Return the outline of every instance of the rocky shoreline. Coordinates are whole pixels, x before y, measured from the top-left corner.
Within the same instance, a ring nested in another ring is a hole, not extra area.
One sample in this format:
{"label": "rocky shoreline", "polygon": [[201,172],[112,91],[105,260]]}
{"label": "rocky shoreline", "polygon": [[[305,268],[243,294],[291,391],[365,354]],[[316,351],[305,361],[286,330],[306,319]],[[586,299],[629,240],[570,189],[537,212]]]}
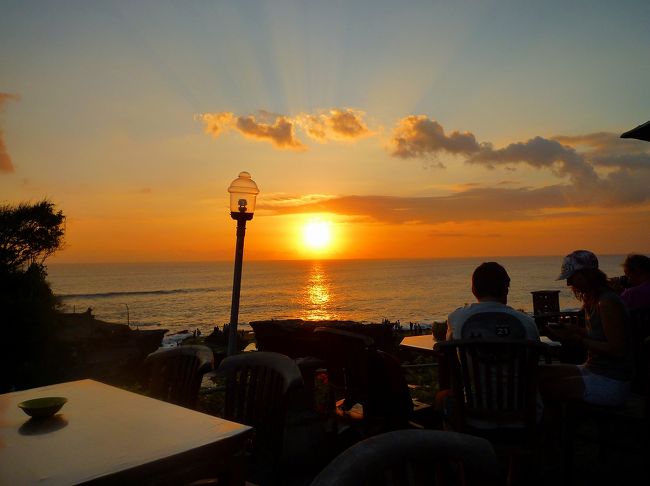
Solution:
{"label": "rocky shoreline", "polygon": [[112,323],[96,319],[90,313],[62,314],[56,330],[56,346],[60,346],[66,358],[65,368],[62,372],[68,380],[88,378],[114,383],[126,383],[134,379],[146,356],[160,347],[164,336],[169,331],[165,329],[146,330],[132,329],[127,325]]}

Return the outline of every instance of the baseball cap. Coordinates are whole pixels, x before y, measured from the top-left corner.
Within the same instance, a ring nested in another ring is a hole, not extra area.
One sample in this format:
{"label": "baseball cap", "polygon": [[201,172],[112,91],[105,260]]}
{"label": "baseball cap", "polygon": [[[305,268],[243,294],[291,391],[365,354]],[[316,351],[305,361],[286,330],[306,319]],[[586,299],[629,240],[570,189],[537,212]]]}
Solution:
{"label": "baseball cap", "polygon": [[587,250],[577,250],[564,257],[560,274],[556,280],[563,280],[568,278],[573,275],[577,271],[583,269],[598,269],[598,260],[595,254]]}

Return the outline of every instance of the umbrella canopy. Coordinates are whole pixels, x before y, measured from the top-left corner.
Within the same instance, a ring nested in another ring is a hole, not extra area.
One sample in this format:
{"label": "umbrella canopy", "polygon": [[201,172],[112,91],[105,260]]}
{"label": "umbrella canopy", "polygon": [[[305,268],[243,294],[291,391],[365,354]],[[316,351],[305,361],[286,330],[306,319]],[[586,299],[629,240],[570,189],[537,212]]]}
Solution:
{"label": "umbrella canopy", "polygon": [[650,141],[650,121],[640,125],[635,128],[621,134],[619,138],[632,138],[646,141]]}

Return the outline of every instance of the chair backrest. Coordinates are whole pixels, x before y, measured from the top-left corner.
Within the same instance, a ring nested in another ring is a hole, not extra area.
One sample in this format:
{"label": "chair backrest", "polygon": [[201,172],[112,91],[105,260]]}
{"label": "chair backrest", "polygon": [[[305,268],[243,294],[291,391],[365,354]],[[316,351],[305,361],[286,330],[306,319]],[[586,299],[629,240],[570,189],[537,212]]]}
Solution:
{"label": "chair backrest", "polygon": [[256,429],[256,441],[281,447],[286,415],[293,393],[303,387],[302,375],[295,361],[285,355],[273,352],[263,352],[259,351],[239,354],[225,358],[219,365],[218,372],[226,377],[226,389],[224,409],[224,418],[252,426]]}
{"label": "chair backrest", "polygon": [[149,393],[152,397],[190,408],[195,407],[203,375],[213,369],[214,359],[213,352],[209,347],[200,345],[190,345],[171,348],[162,348],[148,355],[144,364],[148,374],[148,385]]}
{"label": "chair backrest", "polygon": [[630,312],[631,318],[635,329],[636,337],[642,340],[649,336],[650,336],[650,307],[642,307],[634,309]]}
{"label": "chair backrest", "polygon": [[495,427],[523,427],[531,437],[537,431],[537,401],[538,367],[539,358],[545,347],[541,342],[531,341],[494,339],[470,339],[435,343],[434,349],[443,355],[449,368],[453,403],[453,426],[456,431],[469,431],[477,422],[484,421]]}
{"label": "chair backrest", "polygon": [[635,365],[635,377],[632,386],[633,391],[647,397],[649,390],[649,376],[650,358],[649,353],[650,349],[647,340],[650,335],[650,307],[644,307],[635,309],[630,312],[633,332],[633,345]]}
{"label": "chair backrest", "polygon": [[389,353],[376,349],[373,339],[361,334],[328,327],[318,327],[313,331],[317,337],[318,347],[313,352],[326,363],[330,382],[344,397],[344,408],[359,403],[363,406],[363,420],[384,422],[389,427],[408,421],[413,410],[413,406],[405,377],[399,361]]}
{"label": "chair backrest", "polygon": [[343,452],[319,473],[312,482],[310,486],[361,486],[365,485],[380,486],[386,485],[399,486],[431,484],[478,485],[489,485],[498,483],[498,461],[492,445],[486,439],[455,432],[430,430],[398,430],[377,435],[357,443]]}
{"label": "chair backrest", "polygon": [[482,312],[473,315],[468,318],[463,325],[461,333],[461,339],[483,338],[526,339],[526,330],[522,322],[516,317],[511,314],[504,312]]}
{"label": "chair backrest", "polygon": [[312,352],[317,357],[325,361],[328,371],[330,384],[340,393],[344,395],[346,405],[352,406],[356,403],[364,404],[364,412],[369,396],[369,381],[370,355],[376,352],[374,341],[370,338],[361,334],[328,327],[319,327],[314,330],[314,334],[317,338],[317,344]]}

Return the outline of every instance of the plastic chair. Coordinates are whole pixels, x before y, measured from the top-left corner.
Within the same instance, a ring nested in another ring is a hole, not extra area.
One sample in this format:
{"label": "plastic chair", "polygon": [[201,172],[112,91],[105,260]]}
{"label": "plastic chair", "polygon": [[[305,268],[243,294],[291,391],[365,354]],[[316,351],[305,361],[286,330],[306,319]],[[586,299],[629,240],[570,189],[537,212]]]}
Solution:
{"label": "plastic chair", "polygon": [[361,438],[389,430],[407,427],[413,411],[413,405],[407,383],[399,362],[394,356],[376,349],[373,339],[357,333],[326,327],[319,327],[314,330],[319,345],[312,352],[325,363],[330,384],[333,388],[336,400],[335,414],[338,421],[343,424],[354,428]]}
{"label": "plastic chair", "polygon": [[650,307],[636,308],[630,312],[633,329],[633,339],[635,355],[635,369],[636,375],[632,386],[632,390],[646,397],[648,393],[648,369],[650,362],[645,341],[650,335]]}
{"label": "plastic chair", "polygon": [[518,318],[511,314],[504,312],[482,312],[473,315],[468,318],[464,324],[461,333],[461,339],[468,339],[485,338],[518,339],[522,340],[526,338],[526,331],[524,325]]}
{"label": "plastic chair", "polygon": [[380,486],[384,485],[403,486],[428,485],[432,484],[441,485],[449,484],[470,486],[498,484],[498,464],[495,452],[490,442],[484,439],[461,433],[429,430],[398,430],[377,435],[357,443],[340,454],[312,480],[311,486],[361,486],[365,485]]}
{"label": "plastic chair", "polygon": [[546,346],[540,342],[495,338],[489,339],[474,339],[438,342],[434,347],[444,361],[449,373],[451,392],[451,408],[448,425],[453,430],[481,436],[489,439],[498,451],[507,457],[508,482],[513,480],[516,455],[523,453],[535,457],[539,445],[538,408],[538,361]]}
{"label": "plastic chair", "polygon": [[177,347],[160,349],[148,355],[144,363],[148,378],[148,394],[153,397],[189,408],[195,408],[203,375],[213,369],[214,359],[212,351],[209,347],[198,345],[189,345]]}
{"label": "plastic chair", "polygon": [[[563,418],[562,427],[565,481],[570,482],[573,476],[574,444],[580,428],[588,428],[590,423],[595,430],[595,439],[598,449],[597,458],[600,463],[606,463],[613,450],[620,449],[627,451],[637,448],[647,448],[650,443],[650,402],[647,397],[650,392],[650,309],[642,308],[631,311],[634,333],[635,376],[630,394],[623,404],[614,406],[595,405],[581,402],[564,402],[562,406]],[[624,440],[619,439],[622,430],[628,430]]]}
{"label": "plastic chair", "polygon": [[299,410],[305,399],[301,395],[304,391],[303,380],[299,369],[294,360],[282,354],[271,352],[249,352],[225,358],[220,364],[217,373],[226,377],[226,388],[223,418],[255,427],[254,437],[250,450],[250,476],[254,483],[261,484],[273,484],[280,481],[283,471],[285,433],[290,413]]}

